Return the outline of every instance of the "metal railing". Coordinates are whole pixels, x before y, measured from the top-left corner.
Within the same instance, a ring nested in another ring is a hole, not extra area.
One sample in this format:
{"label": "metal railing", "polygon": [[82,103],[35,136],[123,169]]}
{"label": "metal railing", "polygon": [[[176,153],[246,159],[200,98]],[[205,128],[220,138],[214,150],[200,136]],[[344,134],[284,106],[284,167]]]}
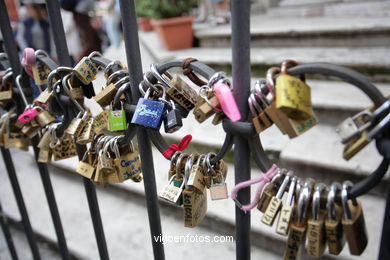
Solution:
{"label": "metal railing", "polygon": [[[234,95],[242,115],[248,115],[247,101],[250,91],[251,68],[250,61],[250,0],[231,0],[232,54],[233,58],[232,67]],[[143,128],[137,128],[137,137],[141,159],[149,163],[142,164],[146,202],[149,219],[150,235],[153,247],[154,259],[165,259],[163,243],[152,238],[162,234],[160,215],[157,196],[155,176],[150,138],[147,131]],[[134,89],[132,93],[138,94],[133,97],[136,101],[140,96],[137,88],[143,77],[134,0],[119,0],[122,20],[128,70],[130,74],[130,84]],[[34,260],[41,259],[36,240],[29,218],[16,174],[11,154],[8,149],[1,148],[4,161],[21,216],[24,229]],[[38,167],[57,237],[59,249],[62,259],[70,259],[69,253],[47,165],[37,161]],[[60,12],[60,6],[58,0],[46,0],[51,28],[59,64],[63,66],[72,66]],[[83,177],[83,182],[88,202],[100,258],[106,260],[109,256],[95,188],[94,184],[88,179]],[[250,235],[251,215],[236,207],[235,233],[236,245],[236,259],[241,260],[250,259]],[[251,178],[250,161],[250,149],[247,138],[236,135],[234,139],[235,148],[234,152],[235,180],[236,184]],[[0,0],[0,24],[5,46],[14,76],[22,70],[4,0]],[[379,259],[390,259],[389,245],[390,241],[390,190],[387,197],[387,206]],[[0,222],[12,259],[19,259],[7,224],[7,220],[4,214],[0,214]],[[250,187],[240,191],[237,199],[244,204],[250,203]],[[77,146],[77,153],[80,161],[86,150],[86,146]],[[32,139],[35,156],[38,157],[38,137]],[[271,165],[266,158],[263,163],[265,171]]]}

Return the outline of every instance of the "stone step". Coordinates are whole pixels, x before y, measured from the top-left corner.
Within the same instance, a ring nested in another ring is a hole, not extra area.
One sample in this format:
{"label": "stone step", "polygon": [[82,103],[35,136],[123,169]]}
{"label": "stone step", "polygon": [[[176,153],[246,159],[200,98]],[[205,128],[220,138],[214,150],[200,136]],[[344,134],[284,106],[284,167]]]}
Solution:
{"label": "stone step", "polygon": [[[318,47],[264,48],[260,48],[252,47],[251,52],[252,76],[264,76],[267,69],[275,65],[279,65],[286,59],[294,59],[301,63],[322,62],[327,62],[345,66],[355,69],[367,75],[374,81],[390,81],[389,70],[390,72],[390,61],[383,59],[390,50],[388,47],[377,47],[373,48],[363,47],[356,48],[338,47],[328,47],[324,48]],[[167,51],[161,45],[155,33],[150,33],[139,33],[141,42],[143,46],[157,62],[162,62],[174,59],[181,59],[190,57],[194,57],[218,70],[222,70],[231,75],[232,52],[230,48],[196,48],[174,51]]]}
{"label": "stone step", "polygon": [[276,17],[290,17],[294,18],[298,17],[317,17],[319,16],[332,18],[337,17],[347,17],[351,19],[370,17],[387,17],[390,13],[390,5],[388,1],[334,1],[330,0],[322,1],[312,1],[314,0],[302,1],[289,0],[287,1],[281,1],[279,5],[280,6],[269,8],[266,15],[273,18]]}
{"label": "stone step", "polygon": [[[151,259],[150,241],[148,235],[147,221],[140,221],[147,218],[144,206],[144,190],[143,185],[129,182],[123,184],[111,185],[105,189],[97,189],[102,216],[111,257],[115,259],[121,259],[130,253],[144,256],[143,259]],[[72,172],[77,160],[69,159],[51,164],[54,166],[50,168],[51,176],[64,225],[65,232],[70,248],[80,253],[82,258],[93,259],[97,256],[86,203],[83,189],[79,178]],[[191,229],[182,228],[182,209],[160,200],[163,233],[167,235],[211,235],[215,234],[232,235],[234,231],[234,203],[230,200],[213,201],[209,199],[207,216],[199,228]],[[26,197],[26,202],[34,228],[46,234],[54,240],[54,233],[47,223],[51,224],[41,189],[38,173],[30,170],[29,174],[20,179],[21,185]],[[254,209],[252,213],[252,239],[254,254],[264,253],[265,248],[272,259],[280,259],[286,239],[274,233],[273,229],[266,226],[260,222],[261,213]],[[384,199],[366,195],[361,198],[365,212],[367,227],[369,234],[369,245],[362,257],[366,259],[376,259],[384,210]],[[218,258],[222,251],[227,259],[233,259],[235,247],[231,244],[219,244],[210,246],[206,245],[191,244],[193,250],[202,250],[198,252],[199,258],[212,257]],[[11,193],[5,171],[1,171],[2,182],[0,193],[6,213],[17,218],[18,214]],[[156,175],[157,190],[160,191],[167,182],[166,173],[170,164],[157,151],[153,150]],[[12,154],[25,163],[17,165],[18,176],[22,172],[20,168],[31,168],[33,163],[31,154],[16,151]],[[188,245],[180,247],[172,244],[166,244],[166,250],[167,259],[174,255],[188,255]],[[233,186],[233,166],[229,164],[229,172],[226,180],[230,191]],[[342,259],[360,259],[349,255],[345,248],[341,254]],[[258,177],[259,171],[252,173],[253,178]],[[82,226],[83,234],[79,234],[80,226]],[[337,259],[328,256],[322,259]],[[116,241],[126,241],[125,245]],[[255,192],[254,186],[251,193]],[[135,238],[134,233],[139,234]]]}
{"label": "stone step", "polygon": [[[268,16],[253,15],[251,18],[251,48],[304,47],[348,47],[352,48],[363,47],[385,47],[389,45],[390,41],[389,33],[390,31],[390,21],[385,17],[365,17],[355,16],[359,18],[339,17],[317,17],[313,18],[281,17],[276,18]],[[199,46],[205,48],[224,48],[231,47],[231,27],[229,23],[228,25],[210,26],[195,26],[195,36],[199,42]]]}

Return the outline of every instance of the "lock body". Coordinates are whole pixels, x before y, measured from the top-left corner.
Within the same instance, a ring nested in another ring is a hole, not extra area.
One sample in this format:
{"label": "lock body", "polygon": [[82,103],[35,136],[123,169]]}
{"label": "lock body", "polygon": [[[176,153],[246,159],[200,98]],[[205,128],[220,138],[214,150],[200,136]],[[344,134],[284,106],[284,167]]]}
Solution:
{"label": "lock body", "polygon": [[160,102],[143,98],[140,98],[137,105],[135,112],[132,119],[131,123],[143,126],[157,130],[160,128],[163,120],[163,116],[165,112],[165,104],[162,102]]}

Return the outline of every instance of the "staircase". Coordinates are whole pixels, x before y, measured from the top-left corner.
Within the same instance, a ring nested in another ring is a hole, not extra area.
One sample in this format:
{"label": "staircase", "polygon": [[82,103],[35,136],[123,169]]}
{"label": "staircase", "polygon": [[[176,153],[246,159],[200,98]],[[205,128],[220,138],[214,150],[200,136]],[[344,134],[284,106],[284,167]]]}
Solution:
{"label": "staircase", "polygon": [[[279,6],[268,9],[268,13],[260,15],[255,13],[251,19],[251,33],[252,87],[258,77],[264,77],[266,69],[274,65],[279,65],[284,59],[292,58],[302,63],[319,62],[331,62],[358,70],[371,79],[384,94],[390,94],[390,62],[387,57],[390,52],[390,22],[388,18],[390,1],[364,2],[323,1],[319,4],[307,1],[281,1]],[[348,162],[342,159],[342,145],[334,130],[336,125],[345,118],[371,105],[367,97],[357,89],[345,83],[328,78],[312,77],[307,81],[312,90],[312,102],[320,123],[302,136],[292,139],[282,135],[274,126],[260,134],[262,144],[271,158],[281,166],[293,169],[298,176],[315,178],[319,182],[329,183],[336,181],[350,180],[356,183],[374,170],[381,161],[373,143]],[[97,189],[101,212],[111,259],[153,259],[144,196],[143,184],[129,182],[121,185],[111,185],[105,189]],[[52,163],[50,170],[69,247],[74,257],[80,259],[98,259],[97,251],[85,196],[80,178],[73,172],[77,164],[77,159],[69,159],[61,162]],[[162,48],[154,33],[140,33],[143,69],[148,70],[149,63],[181,58],[193,57],[216,68],[231,72],[230,25],[213,27],[197,25],[194,30],[199,47],[177,51],[167,51]],[[216,235],[234,235],[234,216],[235,206],[231,200],[215,201],[208,200],[208,214],[200,227],[193,229],[183,228],[182,209],[160,201],[163,233],[170,235]],[[45,242],[54,245],[56,240],[38,174],[32,159],[33,154],[12,150],[18,174],[34,229]],[[376,189],[361,198],[365,212],[369,241],[368,247],[361,257],[351,257],[346,247],[338,258],[327,255],[322,259],[375,259],[378,253],[381,227],[383,221],[385,185],[384,180]],[[213,126],[210,119],[199,126],[191,114],[184,122],[184,127],[175,134],[162,134],[169,143],[176,143],[187,134],[193,134],[193,140],[187,151],[203,152],[217,151],[222,144],[225,133],[221,126]],[[252,213],[252,259],[281,259],[286,240],[260,222],[261,214],[256,209]],[[235,244],[165,244],[166,259],[186,257],[192,253],[197,254],[198,259],[235,259]],[[0,163],[0,198],[6,214],[17,224],[20,219],[2,161]],[[161,190],[166,183],[169,164],[154,148],[157,189]],[[229,167],[227,182],[231,190],[234,182],[234,168],[232,164],[232,152],[225,157]],[[107,58],[124,60],[125,52],[123,46],[119,50],[110,49],[104,54]],[[259,177],[260,171],[255,166],[252,170],[252,178]],[[98,106],[88,102],[95,114],[100,110]],[[94,85],[98,90],[103,82]],[[301,2],[297,6],[291,2]]]}

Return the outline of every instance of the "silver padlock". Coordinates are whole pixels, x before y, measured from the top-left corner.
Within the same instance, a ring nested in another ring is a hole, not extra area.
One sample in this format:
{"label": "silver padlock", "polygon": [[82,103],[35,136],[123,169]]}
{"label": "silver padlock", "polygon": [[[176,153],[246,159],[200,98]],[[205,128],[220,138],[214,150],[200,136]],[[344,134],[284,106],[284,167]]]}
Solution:
{"label": "silver padlock", "polygon": [[351,140],[358,136],[359,136],[359,134],[367,129],[371,126],[372,120],[372,114],[369,110],[365,110],[360,112],[352,117],[349,117],[342,122],[336,129],[336,133],[341,137],[341,142],[344,144],[348,143]]}

